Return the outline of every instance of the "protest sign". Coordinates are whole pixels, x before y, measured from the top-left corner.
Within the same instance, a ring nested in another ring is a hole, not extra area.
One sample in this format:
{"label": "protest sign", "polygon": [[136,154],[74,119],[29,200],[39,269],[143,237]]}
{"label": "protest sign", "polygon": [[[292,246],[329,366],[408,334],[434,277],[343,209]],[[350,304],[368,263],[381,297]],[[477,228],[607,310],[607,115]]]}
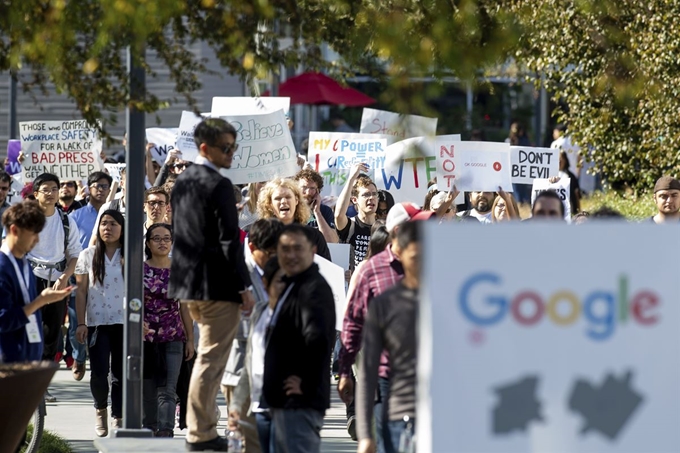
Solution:
{"label": "protest sign", "polygon": [[324,258],[318,255],[314,255],[314,261],[319,267],[319,273],[325,278],[333,293],[335,304],[336,322],[335,329],[342,332],[342,325],[347,305],[345,283],[345,272],[343,268]]}
{"label": "protest sign", "polygon": [[100,156],[102,148],[102,140],[95,128],[91,127],[85,120],[72,120],[68,121],[42,121],[20,122],[19,127],[21,139],[21,147],[26,156],[23,166],[23,182],[31,182],[42,173],[50,173],[54,174],[64,181],[73,180],[77,181],[88,177],[92,172],[101,170],[103,166]]}
{"label": "protest sign", "polygon": [[565,176],[554,183],[552,183],[547,179],[535,179],[533,183],[532,189],[531,204],[533,205],[538,194],[543,191],[552,190],[558,194],[564,206],[565,216],[565,220],[570,223],[571,219],[570,190],[571,181],[569,177]]}
{"label": "protest sign", "polygon": [[210,116],[216,117],[236,115],[242,116],[245,115],[255,115],[265,113],[270,113],[279,110],[283,110],[285,116],[288,114],[290,109],[290,97],[272,97],[266,96],[264,97],[213,97]]}
{"label": "protest sign", "polygon": [[177,140],[178,128],[146,128],[146,138],[148,143],[153,143],[155,146],[150,149],[151,155],[158,164],[162,166],[165,162],[168,152],[175,149]]}
{"label": "protest sign", "polygon": [[188,111],[183,111],[181,117],[180,123],[177,134],[176,144],[176,148],[182,152],[182,159],[194,162],[199,153],[194,141],[194,131],[196,127],[203,119],[209,117],[204,114],[201,116],[197,116],[194,112]]}
{"label": "protest sign", "polygon": [[236,130],[237,134],[236,141],[239,146],[234,154],[231,168],[227,170],[223,169],[222,174],[227,177],[235,184],[244,184],[267,181],[277,177],[287,177],[295,175],[299,171],[296,152],[288,126],[282,110],[256,115],[232,116],[223,116]]}
{"label": "protest sign", "polygon": [[322,191],[322,196],[339,196],[348,178],[352,166],[356,163],[365,162],[371,170],[371,178],[378,171],[383,170],[387,145],[394,137],[380,135],[347,133],[309,132],[309,149],[308,153],[312,167],[324,178],[324,185]]}
{"label": "protest sign", "polygon": [[[469,238],[479,234],[476,226],[426,223],[423,235],[423,262],[419,319],[418,381],[416,426],[418,451],[461,453],[476,452],[637,453],[677,451],[680,444],[680,343],[677,330],[680,320],[680,281],[675,274],[680,246],[675,229],[660,229],[652,224],[586,224],[576,228],[566,225],[510,224],[484,232],[484,237],[464,259],[450,259],[461,254],[461,244],[451,237]],[[527,257],[527,250],[555,251],[557,237],[562,250],[580,249],[598,257],[598,266],[585,266],[582,254],[566,253],[518,263],[518,257]],[[659,254],[659,243],[669,247]]]}
{"label": "protest sign", "polygon": [[391,135],[400,140],[422,136],[427,137],[432,137],[436,135],[437,129],[437,119],[424,117],[415,115],[401,115],[397,113],[367,108],[363,108],[360,131],[362,133]]}
{"label": "protest sign", "polygon": [[6,199],[7,203],[13,205],[21,202],[23,199],[21,195],[24,185],[22,180],[22,176],[21,172],[12,175],[11,180],[10,190],[8,192]]}
{"label": "protest sign", "polygon": [[114,182],[116,182],[120,183],[121,177],[121,172],[126,166],[126,164],[111,164],[106,163],[104,166],[108,172],[108,174],[112,177]]}
{"label": "protest sign", "polygon": [[508,143],[457,141],[453,141],[445,137],[436,137],[436,145],[438,164],[438,176],[442,176],[443,180],[438,182],[438,186],[448,188],[451,182],[455,181],[457,189],[461,191],[479,191],[496,192],[499,187],[508,192],[512,191],[511,177],[510,152]]}
{"label": "protest sign", "polygon": [[[436,176],[435,137],[416,137],[400,141],[388,146],[386,153],[386,158],[384,167],[375,178],[376,185],[378,189],[390,191],[396,202],[413,202],[422,205],[428,190],[428,182]],[[444,136],[448,140],[460,140],[460,135]]]}
{"label": "protest sign", "polygon": [[341,243],[327,243],[331,255],[333,263],[341,267],[345,270],[349,270],[350,260],[350,245]]}
{"label": "protest sign", "polygon": [[17,139],[8,139],[7,154],[7,163],[5,167],[5,170],[8,174],[13,175],[21,172],[21,165],[18,161],[19,154],[21,153],[21,141]]}
{"label": "protest sign", "polygon": [[529,147],[519,146],[510,146],[511,158],[511,175],[513,184],[532,184],[534,179],[544,178],[548,178],[559,175],[559,149]]}

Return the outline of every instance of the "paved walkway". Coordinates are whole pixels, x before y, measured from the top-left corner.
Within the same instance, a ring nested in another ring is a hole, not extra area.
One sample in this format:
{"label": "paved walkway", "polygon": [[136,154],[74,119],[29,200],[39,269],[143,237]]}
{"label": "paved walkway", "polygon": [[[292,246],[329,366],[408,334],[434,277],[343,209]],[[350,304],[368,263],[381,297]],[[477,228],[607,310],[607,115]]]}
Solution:
{"label": "paved walkway", "polygon": [[[66,370],[62,362],[62,367],[56,374],[49,388],[51,393],[57,398],[57,403],[47,403],[46,429],[56,433],[68,440],[76,452],[98,453],[92,442],[96,437],[94,431],[94,410],[89,385],[89,368],[83,381],[77,382],[72,378],[71,370]],[[339,401],[333,385],[332,390],[332,408],[327,412],[324,427],[322,431],[322,453],[344,453],[355,452],[357,444],[350,439],[346,431],[346,423],[344,413],[344,405]],[[218,432],[222,433],[226,425],[226,412],[221,394],[218,399],[222,413],[218,427]],[[175,438],[177,443],[184,443],[185,432],[175,429]]]}

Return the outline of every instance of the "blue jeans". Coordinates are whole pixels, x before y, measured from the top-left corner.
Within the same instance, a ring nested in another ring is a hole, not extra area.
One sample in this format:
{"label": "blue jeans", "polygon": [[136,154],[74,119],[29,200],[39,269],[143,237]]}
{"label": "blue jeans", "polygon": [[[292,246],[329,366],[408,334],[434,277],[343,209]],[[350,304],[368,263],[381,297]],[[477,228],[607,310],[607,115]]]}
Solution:
{"label": "blue jeans", "polygon": [[[400,444],[401,437],[406,429],[406,423],[402,420],[397,420],[393,421],[388,421],[386,425],[387,425],[387,430],[389,434],[385,441],[386,453],[398,453]],[[415,430],[415,419],[413,422],[412,429]]]}
{"label": "blue jeans", "polygon": [[379,398],[374,407],[374,415],[376,431],[376,441],[377,453],[387,453],[387,451],[384,440],[385,439],[389,438],[389,430],[388,426],[384,421],[386,418],[388,413],[389,383],[389,379],[378,377],[378,388]]}
{"label": "blue jeans", "polygon": [[153,429],[174,431],[175,422],[175,416],[177,401],[176,389],[179,376],[184,357],[184,341],[174,341],[165,343],[165,351],[167,371],[166,381],[166,385],[162,387],[158,387],[155,379],[144,379],[143,384],[143,405],[144,411],[143,426]]}
{"label": "blue jeans", "polygon": [[[78,363],[85,363],[87,357],[85,344],[79,343],[76,338],[76,330],[79,322],[77,318],[75,306],[75,296],[73,296],[69,299],[68,306],[69,325],[68,332],[68,336],[71,347],[71,354],[74,360]],[[66,350],[68,350],[67,346]]]}
{"label": "blue jeans", "polygon": [[274,442],[275,448],[277,453],[316,453],[320,452],[321,441],[320,432],[323,425],[324,414],[318,410],[312,409],[276,409],[272,408],[270,409],[274,426],[275,437]]}
{"label": "blue jeans", "polygon": [[274,442],[275,435],[274,430],[274,426],[270,414],[265,412],[263,413],[259,412],[255,414],[256,424],[258,436],[262,453],[275,453]]}

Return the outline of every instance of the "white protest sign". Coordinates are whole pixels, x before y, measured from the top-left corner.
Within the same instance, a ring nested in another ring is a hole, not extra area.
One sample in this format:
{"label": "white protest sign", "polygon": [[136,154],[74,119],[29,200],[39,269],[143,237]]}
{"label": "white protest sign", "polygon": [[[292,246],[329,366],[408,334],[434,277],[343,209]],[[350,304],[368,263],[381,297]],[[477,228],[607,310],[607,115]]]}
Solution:
{"label": "white protest sign", "polygon": [[10,189],[7,194],[6,201],[11,205],[19,203],[23,200],[20,192],[24,189],[24,184],[22,180],[22,176],[21,172],[12,175]]}
{"label": "white protest sign", "polygon": [[360,131],[362,133],[391,135],[400,140],[417,137],[432,137],[436,135],[437,129],[437,118],[431,118],[414,115],[401,115],[397,113],[367,108],[363,108]]}
{"label": "white protest sign", "polygon": [[[474,252],[457,261],[450,258],[461,254],[460,245],[450,237],[474,237],[479,231],[475,226],[425,223],[422,237],[424,246],[419,321],[417,429],[417,451],[457,453],[478,452],[627,453],[674,452],[680,444],[680,334],[676,326],[680,325],[680,287],[676,261],[680,248],[676,230],[648,224],[586,224],[577,228],[566,225],[510,224],[484,232],[484,240],[474,244]],[[563,250],[587,250],[599,259],[597,266],[584,265],[582,255],[563,253],[558,257],[525,261],[517,267],[517,257],[526,256],[528,244],[533,251],[554,250],[557,237]],[[659,244],[664,244],[664,253],[659,253]]]}
{"label": "white protest sign", "polygon": [[[437,136],[437,150],[448,149],[450,154],[454,154],[453,159],[455,166],[455,177],[456,187],[462,191],[480,191],[495,192],[500,187],[507,192],[512,192],[510,154],[509,144],[505,143],[485,142],[461,141],[454,143],[447,139]],[[448,153],[439,152],[438,156],[444,154],[448,158]]]}
{"label": "white protest sign", "polygon": [[162,166],[166,159],[169,151],[175,149],[178,135],[178,128],[146,128],[146,139],[148,143],[152,143],[156,145],[150,150],[152,156],[157,163]]}
{"label": "white protest sign", "polygon": [[102,148],[102,140],[95,128],[91,127],[85,120],[70,120],[68,121],[41,121],[21,122],[19,126],[21,138],[21,147],[26,156],[22,166],[23,182],[30,182],[43,173],[53,173],[62,180],[79,180],[86,179],[90,173],[101,170],[103,166],[100,156]]}
{"label": "white protest sign", "polygon": [[325,278],[333,293],[335,303],[336,323],[335,329],[342,332],[342,325],[347,305],[345,283],[345,272],[343,268],[333,263],[318,255],[314,255],[314,261],[319,267],[319,273]]}
{"label": "white protest sign", "polygon": [[120,183],[121,177],[121,172],[126,166],[126,164],[111,164],[105,163],[104,166],[108,172],[108,174],[112,177],[114,182]]}
{"label": "white protest sign", "polygon": [[513,184],[532,184],[534,179],[545,178],[549,178],[554,176],[558,176],[559,168],[559,149],[516,146],[510,146],[511,158],[511,175]]}
{"label": "white protest sign", "polygon": [[290,109],[290,97],[272,97],[266,96],[264,97],[213,97],[210,115],[216,117],[238,115],[253,115],[274,112],[278,110],[282,110],[286,116]]}
{"label": "white protest sign", "polygon": [[328,247],[331,254],[332,262],[337,265],[341,267],[346,271],[349,270],[350,262],[350,244],[336,243],[327,243]]}
{"label": "white protest sign", "polygon": [[256,115],[232,116],[223,116],[236,130],[237,134],[236,141],[239,146],[234,153],[231,169],[222,170],[222,174],[229,178],[234,184],[244,184],[267,181],[279,177],[287,177],[295,175],[299,171],[296,152],[288,126],[282,110],[274,112]]}
{"label": "white protest sign", "polygon": [[[422,205],[427,194],[428,182],[436,176],[435,137],[416,137],[400,141],[388,146],[384,168],[375,176],[376,188],[389,191],[397,202],[411,202]],[[460,140],[460,135],[442,136],[451,141]]]}
{"label": "white protest sign", "polygon": [[567,222],[571,222],[570,188],[571,182],[569,177],[565,176],[555,183],[551,183],[548,179],[535,179],[532,188],[531,205],[533,206],[537,195],[541,192],[548,190],[553,190],[558,194],[563,203],[565,215],[564,217]]}
{"label": "white protest sign", "polygon": [[338,197],[347,180],[353,164],[361,162],[367,163],[372,172],[383,170],[388,142],[392,141],[393,137],[369,134],[316,132],[309,132],[309,149],[308,153],[312,167],[324,178],[324,184],[321,195]]}
{"label": "white protest sign", "polygon": [[184,160],[193,162],[199,154],[194,141],[194,131],[196,127],[203,119],[207,118],[206,113],[201,116],[197,116],[194,112],[188,111],[183,111],[181,117],[176,140],[176,148],[182,152],[182,159]]}

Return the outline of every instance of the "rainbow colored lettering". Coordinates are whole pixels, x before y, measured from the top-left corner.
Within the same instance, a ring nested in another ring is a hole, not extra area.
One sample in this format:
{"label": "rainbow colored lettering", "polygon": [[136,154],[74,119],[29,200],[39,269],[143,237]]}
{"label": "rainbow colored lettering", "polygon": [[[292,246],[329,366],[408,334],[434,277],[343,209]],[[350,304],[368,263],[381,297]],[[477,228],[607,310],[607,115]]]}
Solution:
{"label": "rainbow colored lettering", "polygon": [[[497,274],[486,271],[470,276],[461,287],[459,295],[459,305],[464,316],[472,323],[479,326],[491,326],[500,322],[509,314],[520,326],[531,326],[537,324],[546,315],[551,322],[560,326],[568,326],[583,317],[587,325],[586,332],[587,336],[595,340],[606,340],[612,336],[618,323],[623,325],[630,321],[646,326],[658,323],[659,315],[654,311],[662,302],[657,294],[648,290],[641,290],[629,296],[628,291],[629,286],[628,277],[624,275],[619,277],[618,290],[598,289],[580,297],[572,291],[562,290],[544,296],[532,290],[524,290],[512,296],[505,294],[502,289],[502,278]],[[563,304],[567,306],[569,310],[557,309]]]}

